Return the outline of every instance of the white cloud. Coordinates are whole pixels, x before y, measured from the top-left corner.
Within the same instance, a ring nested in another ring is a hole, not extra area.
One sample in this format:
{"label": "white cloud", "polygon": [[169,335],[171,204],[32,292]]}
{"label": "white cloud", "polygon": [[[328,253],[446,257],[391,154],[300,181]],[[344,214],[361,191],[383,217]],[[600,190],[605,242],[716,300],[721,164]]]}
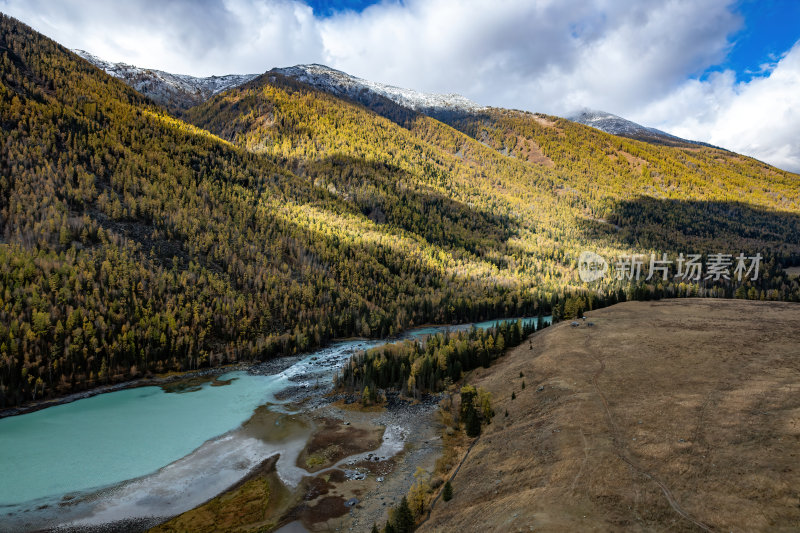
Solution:
{"label": "white cloud", "polygon": [[99,0],[0,0],[0,8],[71,48],[83,48],[108,60],[196,75],[253,72],[300,63],[321,62],[363,77],[427,91],[457,91],[489,105],[522,107],[561,113],[569,106],[596,105],[616,112],[632,102],[650,98],[722,58],[728,45],[725,37],[738,26],[738,18],[729,11],[730,0],[649,0],[628,4],[612,0],[507,0],[501,3],[482,0],[407,0],[402,3],[387,0],[360,13],[346,12],[321,20],[314,17],[311,8],[297,0],[141,0],[121,3]]}
{"label": "white cloud", "polygon": [[482,103],[562,114],[586,105],[618,113],[663,95],[690,75],[722,60],[729,46],[727,36],[741,24],[726,0],[621,3],[601,0],[590,2],[579,0],[541,1],[508,0],[504,2],[454,2],[447,0],[427,0],[378,7],[323,22],[322,30],[328,62],[349,72],[381,81],[436,91],[458,91]]}
{"label": "white cloud", "polygon": [[232,73],[260,73],[274,66],[300,63],[322,59],[322,43],[317,21],[310,7],[297,1],[217,0],[144,0],[119,2],[102,0],[0,0],[0,10],[18,18],[67,47],[84,49],[108,61],[123,61],[134,65],[199,76]]}
{"label": "white cloud", "polygon": [[689,80],[668,96],[645,107],[637,118],[679,136],[700,140],[757,158],[793,172],[800,172],[800,40],[790,51],[774,65],[771,71],[745,82],[736,82],[735,74],[730,71],[717,74],[705,81]]}
{"label": "white cloud", "polygon": [[472,0],[386,0],[359,13],[347,12],[323,19],[314,18],[311,8],[297,0],[142,0],[121,3],[101,0],[0,0],[0,8],[71,48],[83,48],[103,58],[181,73],[200,75],[265,71],[275,66],[319,62],[368,79],[426,91],[458,92],[482,104],[563,114],[581,107],[602,109],[693,139],[703,140],[755,156],[785,168],[800,169],[800,148],[797,144],[797,98],[790,89],[798,73],[796,49],[782,59],[772,71],[743,85],[730,73],[721,73],[699,82],[695,78],[706,69],[723,61],[731,45],[728,38],[743,24],[731,0],[649,0],[629,3],[612,0],[507,0],[503,2]]}

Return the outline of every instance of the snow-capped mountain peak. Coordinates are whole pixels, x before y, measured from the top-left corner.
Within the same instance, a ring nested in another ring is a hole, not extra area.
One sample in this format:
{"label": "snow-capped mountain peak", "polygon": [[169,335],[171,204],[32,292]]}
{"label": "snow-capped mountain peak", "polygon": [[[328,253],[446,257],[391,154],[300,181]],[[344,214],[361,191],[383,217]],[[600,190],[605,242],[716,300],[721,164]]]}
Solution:
{"label": "snow-capped mountain peak", "polygon": [[215,94],[245,83],[258,76],[258,74],[234,74],[221,76],[199,77],[177,74],[173,74],[158,70],[142,68],[124,63],[111,63],[83,50],[72,50],[77,54],[110,75],[120,79],[139,92],[168,107],[175,107],[184,109],[203,102]]}
{"label": "snow-capped mountain peak", "polygon": [[646,132],[670,135],[657,129],[646,127],[610,113],[602,111],[589,109],[583,109],[568,116],[569,120],[587,125],[611,134],[619,135],[628,134],[626,135],[639,134]]}
{"label": "snow-capped mountain peak", "polygon": [[332,94],[357,99],[365,92],[372,92],[384,97],[404,107],[421,112],[441,112],[453,111],[472,112],[479,111],[486,108],[458,94],[438,94],[426,93],[362,79],[320,64],[306,64],[283,68],[276,68],[271,71],[297,80]]}
{"label": "snow-capped mountain peak", "polygon": [[568,120],[586,125],[608,133],[650,142],[670,145],[690,143],[695,144],[704,144],[694,141],[683,139],[654,128],[644,126],[607,112],[586,108],[566,116]]}

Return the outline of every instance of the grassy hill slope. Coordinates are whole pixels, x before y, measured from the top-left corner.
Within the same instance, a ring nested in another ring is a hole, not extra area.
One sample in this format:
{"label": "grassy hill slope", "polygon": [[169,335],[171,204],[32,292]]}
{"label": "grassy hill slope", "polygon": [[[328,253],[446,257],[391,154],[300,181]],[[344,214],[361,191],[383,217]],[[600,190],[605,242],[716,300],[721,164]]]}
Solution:
{"label": "grassy hill slope", "polygon": [[453,500],[437,502],[429,519],[418,531],[513,531],[533,529],[552,531],[629,531],[633,529],[683,531],[792,531],[800,520],[797,488],[800,476],[795,463],[800,450],[800,404],[796,392],[800,379],[796,348],[800,338],[800,308],[799,304],[689,299],[654,302],[629,302],[589,313],[595,326],[574,328],[565,322],[542,331],[486,369],[475,370],[468,381],[491,392],[495,418],[485,429],[453,481]]}

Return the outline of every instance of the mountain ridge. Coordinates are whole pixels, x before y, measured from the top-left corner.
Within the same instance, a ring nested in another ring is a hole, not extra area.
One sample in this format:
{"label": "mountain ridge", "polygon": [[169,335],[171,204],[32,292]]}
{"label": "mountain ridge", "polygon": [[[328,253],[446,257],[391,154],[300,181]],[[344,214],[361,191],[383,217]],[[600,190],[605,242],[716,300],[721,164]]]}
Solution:
{"label": "mountain ridge", "polygon": [[700,145],[715,148],[720,148],[703,142],[681,138],[652,127],[644,126],[614,114],[598,110],[585,108],[579,111],[569,114],[565,117],[569,120],[589,126],[611,134],[659,144],[664,144],[669,146]]}
{"label": "mountain ridge", "polygon": [[359,99],[360,93],[371,91],[413,111],[424,112],[473,112],[480,111],[486,108],[456,93],[445,94],[429,93],[399,87],[363,79],[321,64],[302,64],[291,67],[275,68],[268,72],[276,72],[338,96],[345,96],[355,100]]}
{"label": "mountain ridge", "polygon": [[[371,107],[376,107],[376,99],[385,99],[411,112],[424,114],[447,121],[455,117],[488,111],[492,107],[481,105],[455,93],[444,94],[424,92],[363,79],[325,65],[313,63],[273,68],[266,73],[280,74],[297,80],[336,96],[345,97]],[[136,90],[169,109],[181,111],[203,103],[216,94],[244,84],[256,78],[261,74],[231,74],[219,76],[200,77],[169,73],[161,70],[139,67],[121,62],[109,62],[89,52],[75,49],[75,53],[107,73],[125,82]],[[681,138],[654,128],[642,125],[608,112],[586,108],[567,114],[564,118],[608,133],[653,143],[671,146],[694,145],[713,146],[703,142]]]}
{"label": "mountain ridge", "polygon": [[149,97],[158,103],[172,109],[184,109],[203,102],[212,96],[256,78],[260,74],[231,74],[219,76],[197,77],[189,75],[175,74],[155,69],[144,68],[121,62],[109,62],[87,51],[76,49],[72,51],[108,74],[121,80],[142,94]]}

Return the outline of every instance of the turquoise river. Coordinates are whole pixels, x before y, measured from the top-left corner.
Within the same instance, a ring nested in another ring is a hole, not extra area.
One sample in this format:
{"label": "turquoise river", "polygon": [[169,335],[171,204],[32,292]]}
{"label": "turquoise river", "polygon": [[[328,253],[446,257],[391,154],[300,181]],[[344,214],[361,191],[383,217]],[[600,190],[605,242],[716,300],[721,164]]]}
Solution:
{"label": "turquoise river", "polygon": [[[272,375],[258,375],[245,371],[229,372],[180,392],[170,392],[168,387],[147,386],[106,393],[22,415],[0,419],[0,531],[33,530],[58,526],[85,526],[146,517],[175,515],[199,504],[232,485],[265,458],[286,451],[288,444],[270,445],[236,432],[260,405],[278,411],[285,408],[275,394],[290,387],[311,387],[321,382],[330,383],[334,374],[353,352],[382,344],[388,341],[354,340],[342,342],[291,360],[291,365]],[[402,335],[406,338],[416,338],[441,331],[470,328],[466,325],[419,328]],[[303,474],[286,467],[281,476],[289,481]],[[492,327],[498,320],[473,324],[480,328]]]}

